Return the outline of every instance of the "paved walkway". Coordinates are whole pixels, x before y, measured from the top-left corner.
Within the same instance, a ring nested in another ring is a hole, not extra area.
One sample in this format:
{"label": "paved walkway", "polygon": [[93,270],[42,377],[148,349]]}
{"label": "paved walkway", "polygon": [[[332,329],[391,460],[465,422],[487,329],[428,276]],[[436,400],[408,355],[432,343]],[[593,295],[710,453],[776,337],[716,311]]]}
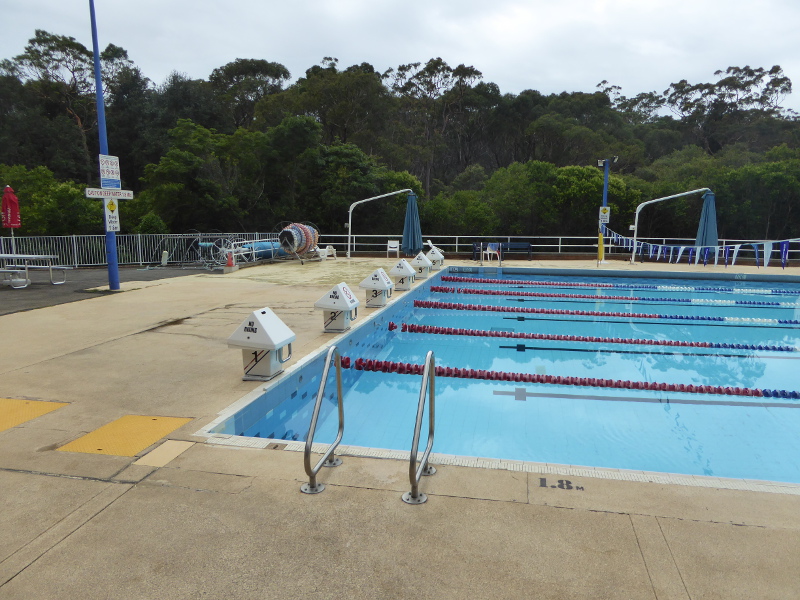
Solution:
{"label": "paved walkway", "polygon": [[[122,293],[90,295],[84,300],[0,316],[0,398],[66,403],[57,409],[0,432],[0,599],[312,598],[707,599],[792,599],[800,597],[800,496],[794,495],[573,477],[562,488],[540,487],[541,476],[556,484],[565,475],[443,466],[422,484],[430,500],[422,506],[408,506],[399,499],[408,486],[406,462],[345,456],[343,466],[320,474],[328,489],[312,497],[298,492],[304,477],[301,454],[278,449],[226,448],[205,443],[193,433],[257,385],[242,381],[240,352],[226,348],[227,335],[253,310],[269,305],[297,334],[292,363],[330,339],[312,302],[341,280],[354,287],[374,269],[392,261],[373,259],[338,260],[319,263],[285,263],[255,267],[227,275],[203,274],[138,283],[123,278]],[[58,448],[125,415],[187,418],[192,420],[133,456],[69,452]],[[0,289],[1,303],[21,290]],[[553,266],[536,261],[514,261],[521,266]],[[601,268],[636,268],[624,263],[612,263]],[[595,267],[592,261],[569,266]]]}

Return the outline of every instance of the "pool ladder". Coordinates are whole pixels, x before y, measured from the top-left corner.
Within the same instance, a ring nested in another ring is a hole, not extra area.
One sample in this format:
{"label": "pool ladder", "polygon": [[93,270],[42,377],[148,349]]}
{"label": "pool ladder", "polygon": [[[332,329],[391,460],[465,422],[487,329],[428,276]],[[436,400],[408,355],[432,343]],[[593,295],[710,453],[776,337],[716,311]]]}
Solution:
{"label": "pool ladder", "polygon": [[[344,429],[344,418],[341,369],[341,356],[337,347],[333,345],[328,351],[306,441],[304,453],[304,463],[305,471],[309,478],[309,482],[305,483],[301,486],[301,492],[308,494],[316,494],[322,492],[325,488],[324,484],[317,482],[316,476],[322,466],[333,467],[340,465],[343,461],[334,455],[334,451],[341,441]],[[311,468],[311,448],[326,384],[332,362],[332,358],[336,368],[336,387],[339,423],[337,437],[319,461],[315,467]]]}
{"label": "pool ladder", "polygon": [[[301,492],[308,494],[316,494],[324,491],[325,485],[317,481],[317,474],[322,466],[333,467],[340,465],[342,461],[333,454],[341,441],[344,429],[344,419],[341,371],[341,356],[337,347],[333,345],[328,351],[306,440],[304,455],[304,469],[310,480],[301,486]],[[423,375],[409,465],[409,479],[412,491],[402,494],[402,500],[409,504],[421,504],[427,501],[427,495],[419,491],[419,482],[421,477],[436,474],[436,469],[427,463],[433,446],[435,426],[435,360],[433,351],[428,351],[424,364]],[[311,450],[325,388],[332,363],[336,368],[336,388],[339,423],[337,437],[313,468],[311,466]],[[428,439],[426,448],[421,459],[417,461],[418,448],[426,398],[430,398]]]}
{"label": "pool ladder", "polygon": [[[433,446],[435,427],[435,360],[433,351],[428,351],[425,359],[422,384],[418,404],[418,408],[410,456],[409,477],[412,489],[401,496],[402,500],[409,504],[421,504],[427,501],[427,495],[419,491],[419,481],[422,475],[427,476],[436,474],[436,469],[427,463]],[[426,395],[430,397],[428,443],[421,459],[417,467],[417,454],[421,428],[424,412]]]}

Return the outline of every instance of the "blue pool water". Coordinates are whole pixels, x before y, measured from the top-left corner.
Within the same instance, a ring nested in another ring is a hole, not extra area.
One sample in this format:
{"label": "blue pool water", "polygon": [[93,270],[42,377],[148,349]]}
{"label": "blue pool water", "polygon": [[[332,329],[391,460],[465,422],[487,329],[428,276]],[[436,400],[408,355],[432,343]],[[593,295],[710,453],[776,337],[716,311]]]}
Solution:
{"label": "blue pool water", "polygon": [[[347,358],[421,364],[428,349],[435,351],[436,366],[555,377],[661,384],[664,389],[565,384],[436,377],[436,452],[455,455],[800,483],[800,283],[789,281],[646,279],[544,271],[476,268],[471,272],[445,273],[445,278],[452,276],[492,281],[440,281],[441,274],[416,288],[337,343]],[[342,444],[402,450],[410,448],[421,380],[419,375],[344,369],[345,432]],[[304,440],[325,356],[320,355],[215,428],[216,432],[266,438]],[[338,425],[331,377],[315,441],[333,442]],[[477,335],[404,332],[401,324],[494,332]],[[524,313],[414,306],[414,301],[491,306],[504,311],[519,307]],[[673,391],[676,385],[708,386],[704,392]],[[706,393],[724,387],[735,393]],[[571,340],[553,339],[564,335],[577,336]],[[432,286],[454,289],[431,292]]]}

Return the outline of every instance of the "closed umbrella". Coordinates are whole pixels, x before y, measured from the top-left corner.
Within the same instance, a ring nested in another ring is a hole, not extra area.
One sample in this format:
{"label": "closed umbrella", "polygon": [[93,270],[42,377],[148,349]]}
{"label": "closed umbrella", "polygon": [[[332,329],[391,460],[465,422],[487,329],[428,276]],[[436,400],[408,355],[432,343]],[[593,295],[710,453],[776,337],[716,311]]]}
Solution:
{"label": "closed umbrella", "polygon": [[715,254],[718,244],[718,238],[715,202],[715,194],[710,191],[706,191],[703,196],[704,202],[696,238],[695,246],[702,247],[710,247]]}
{"label": "closed umbrella", "polygon": [[418,254],[423,248],[422,236],[416,195],[412,192],[407,195],[407,205],[401,248],[405,255],[412,256]]}
{"label": "closed umbrella", "polygon": [[19,201],[12,188],[7,185],[4,189],[2,200],[2,228],[11,228],[12,246],[12,253],[16,254],[14,238],[14,229],[21,226],[19,207]]}

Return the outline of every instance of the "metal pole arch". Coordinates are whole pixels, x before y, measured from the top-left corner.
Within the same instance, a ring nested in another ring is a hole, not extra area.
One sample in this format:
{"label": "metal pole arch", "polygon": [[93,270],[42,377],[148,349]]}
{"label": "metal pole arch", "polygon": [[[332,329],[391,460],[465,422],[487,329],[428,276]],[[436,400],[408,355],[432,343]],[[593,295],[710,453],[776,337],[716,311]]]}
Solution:
{"label": "metal pole arch", "polygon": [[697,193],[703,193],[712,191],[708,188],[703,188],[661,198],[650,200],[642,203],[637,206],[635,213],[634,228],[633,243],[633,247],[631,259],[631,264],[635,264],[635,258],[637,250],[636,243],[637,245],[638,220],[641,209],[647,205],[663,201],[677,198]]}
{"label": "metal pole arch", "polygon": [[367,202],[403,193],[413,193],[413,190],[409,189],[404,189],[369,198],[352,203],[349,208],[348,215],[348,222],[347,227],[348,231],[347,248],[347,258],[351,258],[352,216],[352,212],[355,206]]}

